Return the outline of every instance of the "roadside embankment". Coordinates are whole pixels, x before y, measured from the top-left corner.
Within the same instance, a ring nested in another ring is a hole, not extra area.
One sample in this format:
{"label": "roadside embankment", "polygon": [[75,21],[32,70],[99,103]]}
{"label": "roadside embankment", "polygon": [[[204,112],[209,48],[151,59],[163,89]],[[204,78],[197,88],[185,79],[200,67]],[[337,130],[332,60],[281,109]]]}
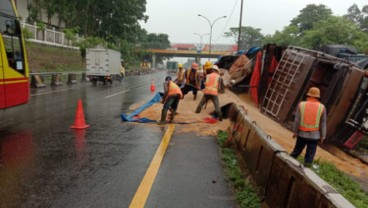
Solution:
{"label": "roadside embankment", "polygon": [[51,72],[60,71],[79,71],[85,69],[85,62],[82,58],[79,50],[59,47],[44,45],[46,44],[41,44],[30,42],[26,43],[27,56],[28,60],[29,68],[31,72],[38,72],[53,71]]}

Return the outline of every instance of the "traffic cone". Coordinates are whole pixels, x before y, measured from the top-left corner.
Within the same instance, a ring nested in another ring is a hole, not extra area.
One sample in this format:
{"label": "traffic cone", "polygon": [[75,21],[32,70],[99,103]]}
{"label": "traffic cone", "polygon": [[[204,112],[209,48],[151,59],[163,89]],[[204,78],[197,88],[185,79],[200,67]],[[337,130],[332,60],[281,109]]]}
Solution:
{"label": "traffic cone", "polygon": [[155,88],[154,81],[152,80],[150,88],[151,92],[154,92],[155,90]]}
{"label": "traffic cone", "polygon": [[73,126],[70,126],[70,128],[77,129],[84,129],[89,127],[90,126],[85,123],[84,113],[83,110],[82,101],[80,98],[78,101],[78,106],[76,111],[75,122]]}

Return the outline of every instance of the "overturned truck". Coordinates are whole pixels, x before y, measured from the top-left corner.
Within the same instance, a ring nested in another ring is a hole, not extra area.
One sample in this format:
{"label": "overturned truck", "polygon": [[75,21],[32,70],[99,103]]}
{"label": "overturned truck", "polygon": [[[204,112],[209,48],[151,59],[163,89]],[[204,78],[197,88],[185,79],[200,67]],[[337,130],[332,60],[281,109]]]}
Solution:
{"label": "overturned truck", "polygon": [[[321,102],[326,106],[327,112],[327,141],[336,143],[348,148],[353,148],[368,132],[367,110],[368,104],[367,88],[368,82],[364,70],[360,68],[355,64],[339,58],[320,52],[297,47],[288,47],[283,53],[269,83],[260,84],[258,87],[258,92],[260,96],[261,111],[265,114],[291,129],[293,125],[297,105],[300,101],[305,99],[306,93],[310,87],[316,87],[320,88],[321,94]],[[267,88],[263,97],[261,89],[265,89],[265,84]],[[265,77],[263,72],[261,79]]]}

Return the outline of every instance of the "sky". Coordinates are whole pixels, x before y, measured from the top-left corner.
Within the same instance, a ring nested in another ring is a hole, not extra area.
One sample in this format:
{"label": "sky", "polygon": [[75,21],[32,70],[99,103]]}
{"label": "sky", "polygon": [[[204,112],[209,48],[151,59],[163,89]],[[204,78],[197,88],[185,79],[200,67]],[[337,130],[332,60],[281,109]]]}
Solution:
{"label": "sky", "polygon": [[[230,27],[239,27],[240,17],[241,0],[147,0],[146,11],[145,15],[149,15],[149,19],[146,23],[140,22],[141,26],[149,33],[161,33],[168,34],[171,43],[200,43],[202,38],[202,44],[209,43],[210,23],[213,23],[212,30],[212,44],[229,44],[236,43],[236,39],[223,37],[224,33],[230,31]],[[243,5],[242,26],[250,26],[256,28],[260,28],[262,34],[274,34],[276,30],[280,31],[289,24],[291,20],[299,15],[301,10],[309,4],[323,4],[332,10],[334,15],[342,16],[347,13],[347,9],[355,3],[361,10],[364,5],[368,5],[368,0],[324,0],[322,1],[314,0],[243,0]],[[202,17],[199,17],[198,14],[205,16],[209,21]],[[214,22],[218,17],[227,16],[226,18],[221,18]]]}

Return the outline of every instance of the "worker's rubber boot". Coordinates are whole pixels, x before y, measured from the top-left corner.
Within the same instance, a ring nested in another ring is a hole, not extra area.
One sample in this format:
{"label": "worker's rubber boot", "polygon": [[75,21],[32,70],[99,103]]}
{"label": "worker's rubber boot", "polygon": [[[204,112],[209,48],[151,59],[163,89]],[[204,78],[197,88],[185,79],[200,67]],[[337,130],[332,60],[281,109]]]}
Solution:
{"label": "worker's rubber boot", "polygon": [[165,109],[163,109],[161,113],[161,120],[157,123],[160,125],[166,124],[166,122],[167,110]]}
{"label": "worker's rubber boot", "polygon": [[197,112],[197,114],[201,112],[201,108],[203,107],[199,106],[198,106],[195,112],[196,114]]}
{"label": "worker's rubber boot", "polygon": [[170,123],[172,123],[176,114],[176,110],[172,110],[171,113],[170,119]]}
{"label": "worker's rubber boot", "polygon": [[218,120],[221,121],[223,120],[222,112],[220,111],[218,114]]}

